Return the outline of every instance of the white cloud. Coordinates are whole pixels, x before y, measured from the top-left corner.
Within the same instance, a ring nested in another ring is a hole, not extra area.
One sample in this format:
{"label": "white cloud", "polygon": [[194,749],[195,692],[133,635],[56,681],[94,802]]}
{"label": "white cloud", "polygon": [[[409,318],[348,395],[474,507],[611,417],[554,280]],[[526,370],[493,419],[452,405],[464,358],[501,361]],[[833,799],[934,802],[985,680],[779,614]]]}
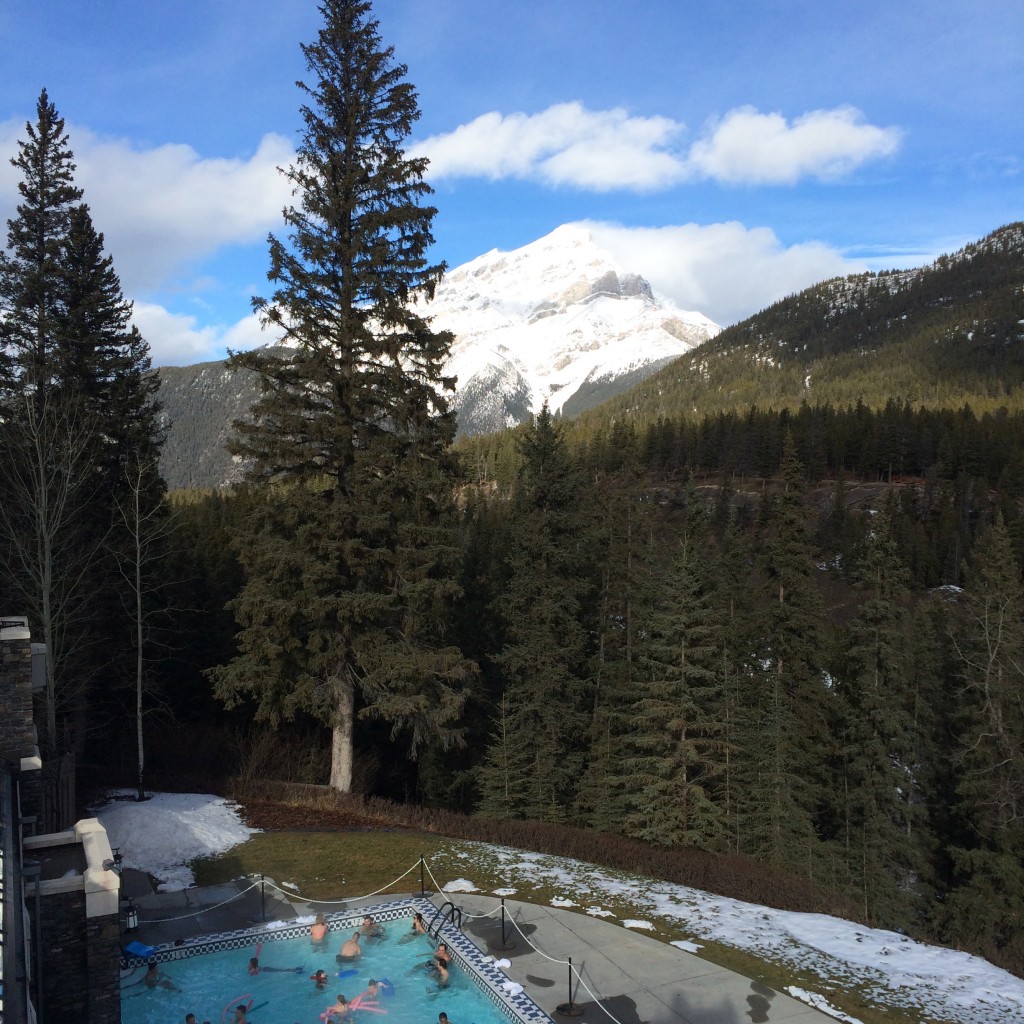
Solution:
{"label": "white cloud", "polygon": [[104,232],[107,250],[111,252],[126,291],[135,292],[162,284],[177,269],[230,244],[247,244],[261,239],[280,222],[281,212],[290,199],[290,186],[276,168],[288,165],[295,153],[283,136],[266,134],[250,158],[203,158],[187,145],[169,144],[142,151],[123,141],[101,141],[81,129],[72,134],[78,170],[75,178],[84,189],[98,227]]}
{"label": "white cloud", "polygon": [[[290,199],[290,186],[277,168],[289,165],[295,155],[292,146],[280,135],[266,134],[253,154],[246,158],[204,158],[188,145],[170,144],[142,150],[123,140],[100,139],[85,128],[67,128],[77,167],[75,178],[91,208],[126,293],[137,293],[163,286],[172,275],[227,245],[256,243],[280,225],[281,211]],[[7,157],[17,154],[18,140],[24,136],[24,124],[11,121],[0,124],[0,219],[14,216],[20,172],[10,166]]]}
{"label": "white cloud", "polygon": [[429,174],[435,181],[448,177],[520,178],[596,191],[619,189],[646,191],[666,188],[692,179],[712,179],[731,184],[792,184],[804,178],[834,179],[868,161],[893,154],[900,143],[900,131],[867,124],[860,112],[850,107],[813,111],[789,122],[778,113],[762,114],[750,106],[735,109],[716,122],[687,151],[674,147],[685,126],[667,117],[631,117],[623,108],[592,112],[575,102],[555,105],[537,114],[488,112],[448,133],[421,140],[412,151],[431,160]]}
{"label": "white cloud", "polygon": [[587,222],[596,242],[607,249],[621,265],[646,277],[654,289],[673,299],[682,308],[701,312],[724,326],[733,323],[792,293],[833,276],[862,272],[867,267],[863,262],[848,259],[837,249],[820,242],[806,242],[785,247],[769,227],[749,228],[737,222],[703,225],[691,224],[650,228],[636,228],[598,222]]}
{"label": "white cloud", "polygon": [[134,305],[133,319],[149,345],[153,366],[183,365],[223,358],[226,350],[242,351],[270,343],[273,339],[272,335],[262,331],[257,315],[251,314],[234,324],[199,326],[195,316],[172,313],[161,305],[136,301]]}
{"label": "white cloud", "polygon": [[848,173],[867,161],[892,155],[898,147],[902,134],[895,128],[882,128],[865,123],[861,112],[851,107],[812,111],[790,123],[779,113],[763,114],[749,106],[730,111],[691,147],[688,163],[695,174],[730,184],[792,184],[806,177],[833,179]]}
{"label": "white cloud", "polygon": [[604,111],[589,111],[577,102],[557,104],[537,114],[490,112],[449,132],[420,141],[412,150],[413,154],[430,158],[430,178],[468,177],[536,179],[551,185],[570,185],[599,192],[617,188],[648,190],[669,186],[680,178],[681,160],[667,148],[684,126],[666,117],[634,117],[621,108]]}

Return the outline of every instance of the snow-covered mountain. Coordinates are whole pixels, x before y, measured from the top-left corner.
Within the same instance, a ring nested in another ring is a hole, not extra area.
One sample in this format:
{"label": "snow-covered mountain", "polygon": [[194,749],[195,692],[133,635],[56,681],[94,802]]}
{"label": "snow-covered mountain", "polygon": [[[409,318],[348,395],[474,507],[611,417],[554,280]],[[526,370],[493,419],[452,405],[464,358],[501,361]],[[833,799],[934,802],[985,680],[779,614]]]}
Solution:
{"label": "snow-covered mountain", "polygon": [[[508,253],[493,251],[449,272],[424,310],[437,330],[451,330],[456,336],[446,372],[456,377],[460,433],[471,434],[499,430],[526,419],[547,401],[551,409],[571,416],[622,391],[721,330],[703,315],[680,310],[669,300],[655,296],[646,280],[617,265],[581,225],[567,225],[528,245]],[[164,418],[170,432],[161,457],[161,470],[170,487],[224,486],[240,479],[242,468],[223,448],[233,420],[244,416],[259,390],[250,372],[227,373],[221,361],[159,370]]]}
{"label": "snow-covered mountain", "polygon": [[552,411],[575,414],[628,387],[717,333],[721,328],[702,314],[681,310],[668,299],[655,295],[647,281],[617,264],[608,252],[597,245],[584,225],[563,225],[539,240],[511,252],[492,251],[448,272],[427,309],[435,329],[451,330],[456,337],[446,371],[458,378],[456,398],[461,433],[478,433],[498,430],[518,423],[548,403]]}

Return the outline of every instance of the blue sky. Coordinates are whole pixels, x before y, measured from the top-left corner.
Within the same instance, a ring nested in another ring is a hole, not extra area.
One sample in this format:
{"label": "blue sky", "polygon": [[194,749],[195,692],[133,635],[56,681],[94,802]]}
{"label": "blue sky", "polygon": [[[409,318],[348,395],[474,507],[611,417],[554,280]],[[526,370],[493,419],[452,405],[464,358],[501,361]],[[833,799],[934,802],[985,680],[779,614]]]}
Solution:
{"label": "blue sky", "polygon": [[[637,5],[596,0],[376,0],[381,32],[417,89],[422,113],[410,145],[432,159],[429,177],[436,190],[435,255],[453,267],[493,248],[515,249],[570,221],[585,221],[627,269],[642,273],[676,302],[726,324],[834,273],[919,264],[1024,216],[1024,4],[1019,0],[716,0],[649,0]],[[250,295],[267,291],[265,235],[278,229],[287,190],[275,167],[289,163],[298,135],[300,94],[293,83],[306,75],[298,43],[314,39],[322,18],[310,0],[0,0],[0,156],[13,154],[43,86],[65,119],[84,191],[158,365],[204,360],[262,340],[250,313]],[[18,174],[4,160],[0,169],[0,219],[13,215]]]}

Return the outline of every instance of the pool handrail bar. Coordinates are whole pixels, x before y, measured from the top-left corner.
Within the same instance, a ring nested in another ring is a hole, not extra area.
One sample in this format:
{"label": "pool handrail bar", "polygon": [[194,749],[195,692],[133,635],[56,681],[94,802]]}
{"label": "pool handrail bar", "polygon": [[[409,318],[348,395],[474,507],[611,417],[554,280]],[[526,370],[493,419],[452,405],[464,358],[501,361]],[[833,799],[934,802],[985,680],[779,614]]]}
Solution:
{"label": "pool handrail bar", "polygon": [[[462,929],[462,911],[451,900],[446,900],[435,912],[427,926],[427,934],[436,939],[440,937],[441,930],[445,924],[451,922],[461,933]],[[434,926],[440,916],[441,920],[435,931]]]}

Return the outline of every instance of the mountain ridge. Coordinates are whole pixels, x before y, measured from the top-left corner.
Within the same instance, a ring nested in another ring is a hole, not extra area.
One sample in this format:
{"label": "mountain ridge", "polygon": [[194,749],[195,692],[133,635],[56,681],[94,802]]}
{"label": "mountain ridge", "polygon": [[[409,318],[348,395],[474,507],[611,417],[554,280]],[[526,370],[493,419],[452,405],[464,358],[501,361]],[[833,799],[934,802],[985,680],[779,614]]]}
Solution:
{"label": "mountain ridge", "polygon": [[[654,292],[647,280],[618,265],[583,225],[563,225],[544,237],[510,252],[494,250],[446,273],[426,311],[434,331],[451,331],[455,338],[443,374],[459,380],[453,402],[462,436],[487,433],[523,422],[547,403],[553,410],[572,416],[631,386],[721,330],[703,314],[684,310]],[[160,466],[171,488],[227,485],[240,481],[243,467],[223,450],[233,421],[245,415],[258,393],[258,381],[250,371],[229,371],[222,360],[159,370],[168,438]]]}
{"label": "mountain ridge", "polygon": [[969,403],[978,411],[1024,406],[1024,223],[1013,223],[923,267],[832,278],[790,296],[728,328],[692,352],[582,417],[585,427],[622,417],[641,424],[679,415],[702,416],[760,408],[797,408],[802,403],[881,407],[891,400],[953,409]]}

